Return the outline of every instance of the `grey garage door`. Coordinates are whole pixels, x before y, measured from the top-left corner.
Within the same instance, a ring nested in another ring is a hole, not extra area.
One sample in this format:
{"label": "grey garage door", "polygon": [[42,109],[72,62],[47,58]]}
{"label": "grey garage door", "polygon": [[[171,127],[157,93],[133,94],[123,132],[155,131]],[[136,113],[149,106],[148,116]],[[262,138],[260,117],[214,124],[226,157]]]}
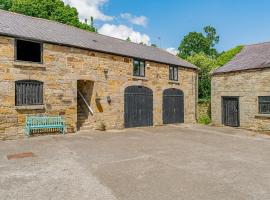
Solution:
{"label": "grey garage door", "polygon": [[163,123],[166,124],[180,123],[184,123],[184,95],[182,91],[177,89],[171,88],[172,89],[168,89],[163,92]]}
{"label": "grey garage door", "polygon": [[128,128],[133,127],[137,127],[152,126],[153,124],[153,94],[152,90],[146,87],[140,86],[131,86],[126,88],[125,92],[124,101],[124,113],[125,127]]}

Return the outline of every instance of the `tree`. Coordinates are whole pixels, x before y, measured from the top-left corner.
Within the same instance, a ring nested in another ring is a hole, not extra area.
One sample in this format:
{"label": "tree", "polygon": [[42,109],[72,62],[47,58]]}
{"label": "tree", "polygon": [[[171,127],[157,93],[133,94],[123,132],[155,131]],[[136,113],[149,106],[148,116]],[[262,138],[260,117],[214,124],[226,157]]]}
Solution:
{"label": "tree", "polygon": [[131,42],[131,40],[129,36],[126,40],[126,41]]}
{"label": "tree", "polygon": [[65,3],[61,0],[0,0],[0,6],[2,9],[27,15],[51,20],[59,22],[77,27],[83,29],[94,32],[96,32],[96,29],[91,25],[80,22],[77,9],[64,4]]}
{"label": "tree", "polygon": [[219,41],[219,37],[216,32],[216,29],[210,26],[206,26],[203,33],[193,32],[188,33],[184,38],[181,43],[178,49],[180,51],[179,52],[178,56],[184,59],[195,54],[203,53],[211,57],[215,57],[218,55],[217,51],[214,47]]}
{"label": "tree", "polygon": [[243,46],[238,46],[236,47],[231,49],[221,54],[216,58],[213,58],[203,53],[195,54],[191,56],[189,56],[186,60],[191,63],[195,65],[200,68],[199,73],[199,99],[202,99],[206,100],[210,99],[211,91],[211,71],[212,71],[216,68],[222,66],[226,64],[234,58],[236,54],[237,54],[242,50]]}
{"label": "tree", "polygon": [[218,44],[219,40],[219,36],[217,34],[216,29],[210,26],[206,26],[205,28],[204,26],[204,31],[206,35],[206,37],[208,40],[212,48],[213,47],[217,44]]}
{"label": "tree", "polygon": [[152,47],[159,47],[155,44],[151,44]]}
{"label": "tree", "polygon": [[211,91],[211,81],[210,72],[215,68],[216,64],[216,63],[215,59],[211,58],[203,53],[198,53],[200,54],[195,54],[187,58],[187,61],[199,67],[199,82],[198,91],[199,99],[210,99]]}

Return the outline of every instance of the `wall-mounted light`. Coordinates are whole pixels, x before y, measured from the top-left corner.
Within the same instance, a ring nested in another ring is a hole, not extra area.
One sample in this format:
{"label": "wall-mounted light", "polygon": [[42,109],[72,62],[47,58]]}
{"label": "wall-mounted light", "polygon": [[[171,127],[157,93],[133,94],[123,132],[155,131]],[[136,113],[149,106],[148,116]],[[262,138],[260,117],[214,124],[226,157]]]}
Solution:
{"label": "wall-mounted light", "polygon": [[96,97],[96,99],[95,100],[97,104],[100,104],[101,98],[100,97]]}
{"label": "wall-mounted light", "polygon": [[106,79],[108,78],[108,74],[109,70],[108,69],[104,69],[103,71]]}
{"label": "wall-mounted light", "polygon": [[112,101],[110,96],[107,96],[107,101],[110,105]]}

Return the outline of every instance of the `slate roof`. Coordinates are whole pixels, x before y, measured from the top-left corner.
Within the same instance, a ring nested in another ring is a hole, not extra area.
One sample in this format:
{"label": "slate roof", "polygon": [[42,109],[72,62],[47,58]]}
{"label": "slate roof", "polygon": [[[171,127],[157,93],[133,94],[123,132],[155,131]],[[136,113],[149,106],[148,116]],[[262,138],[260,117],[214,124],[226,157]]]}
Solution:
{"label": "slate roof", "polygon": [[141,45],[118,39],[94,33],[56,22],[38,18],[31,17],[11,12],[0,10],[0,35],[30,39],[50,43],[63,45],[98,51],[142,59],[150,61],[155,61],[161,63],[169,64],[191,68],[195,68],[197,67],[159,48],[151,47],[145,45]]}
{"label": "slate roof", "polygon": [[241,52],[236,55],[230,62],[223,66],[217,69],[213,72],[213,75],[223,73],[233,72],[246,70],[259,69],[269,68],[270,66],[270,41],[265,43],[250,45],[248,45],[243,48]]}

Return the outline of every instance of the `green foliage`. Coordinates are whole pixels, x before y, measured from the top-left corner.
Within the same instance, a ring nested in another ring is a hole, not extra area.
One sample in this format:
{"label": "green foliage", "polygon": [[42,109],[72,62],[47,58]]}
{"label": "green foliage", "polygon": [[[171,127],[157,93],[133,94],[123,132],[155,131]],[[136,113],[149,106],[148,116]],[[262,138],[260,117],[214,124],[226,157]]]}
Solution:
{"label": "green foliage", "polygon": [[198,123],[202,124],[207,125],[211,123],[211,120],[209,116],[207,115],[203,115],[199,117],[198,122]]}
{"label": "green foliage", "polygon": [[209,99],[211,94],[211,79],[210,74],[211,70],[215,67],[216,63],[215,59],[213,59],[203,53],[199,53],[192,56],[189,56],[186,60],[191,63],[199,67],[199,85],[198,87],[199,99]]}
{"label": "green foliage", "polygon": [[207,38],[209,42],[211,47],[214,47],[216,43],[217,45],[219,42],[219,36],[218,36],[215,28],[210,26],[206,26],[205,28],[204,26],[204,31],[206,34],[206,38]]}
{"label": "green foliage", "polygon": [[199,115],[198,121],[199,123],[204,124],[206,125],[211,123],[211,103],[209,99],[207,100],[203,99],[205,100],[199,100],[198,105],[198,117]]}
{"label": "green foliage", "polygon": [[0,0],[0,9],[7,10],[9,10],[11,8],[12,4],[12,0]]}
{"label": "green foliage", "polygon": [[204,29],[203,33],[193,32],[188,33],[184,38],[181,43],[178,49],[179,51],[179,57],[186,59],[186,58],[195,54],[203,53],[208,56],[212,57],[216,57],[218,55],[217,51],[214,47],[219,41],[219,37],[217,34],[216,29],[210,26],[205,26]]}
{"label": "green foliage", "polygon": [[159,47],[155,44],[151,44],[152,47]]}
{"label": "green foliage", "polygon": [[187,61],[199,67],[199,82],[198,87],[199,99],[202,100],[209,100],[211,95],[211,77],[210,73],[216,68],[224,65],[234,58],[236,54],[237,54],[242,50],[243,46],[238,46],[234,48],[222,53],[221,55],[216,58],[213,58],[203,53],[194,54],[194,55],[187,57]]}
{"label": "green foliage", "polygon": [[96,32],[96,30],[93,26],[93,22],[91,21],[92,24],[88,25],[88,24],[81,23],[79,20],[78,13],[77,9],[64,4],[65,3],[61,0],[0,0],[0,8],[6,10],[23,14],[30,16],[42,18],[51,20],[70,25],[83,29],[94,32]]}
{"label": "green foliage", "polygon": [[238,46],[234,48],[222,53],[219,57],[218,57],[216,62],[217,66],[222,66],[224,65],[233,59],[243,48],[243,46]]}
{"label": "green foliage", "polygon": [[131,42],[131,40],[129,36],[126,40],[126,41]]}
{"label": "green foliage", "polygon": [[205,26],[202,33],[196,32],[191,32],[186,35],[178,48],[179,52],[178,56],[184,59],[200,68],[199,75],[199,99],[209,100],[211,95],[211,79],[210,72],[217,67],[224,65],[230,61],[234,56],[242,50],[243,46],[238,46],[228,51],[221,54],[214,48],[216,44],[218,44],[220,38],[219,37],[215,28],[211,26]]}

